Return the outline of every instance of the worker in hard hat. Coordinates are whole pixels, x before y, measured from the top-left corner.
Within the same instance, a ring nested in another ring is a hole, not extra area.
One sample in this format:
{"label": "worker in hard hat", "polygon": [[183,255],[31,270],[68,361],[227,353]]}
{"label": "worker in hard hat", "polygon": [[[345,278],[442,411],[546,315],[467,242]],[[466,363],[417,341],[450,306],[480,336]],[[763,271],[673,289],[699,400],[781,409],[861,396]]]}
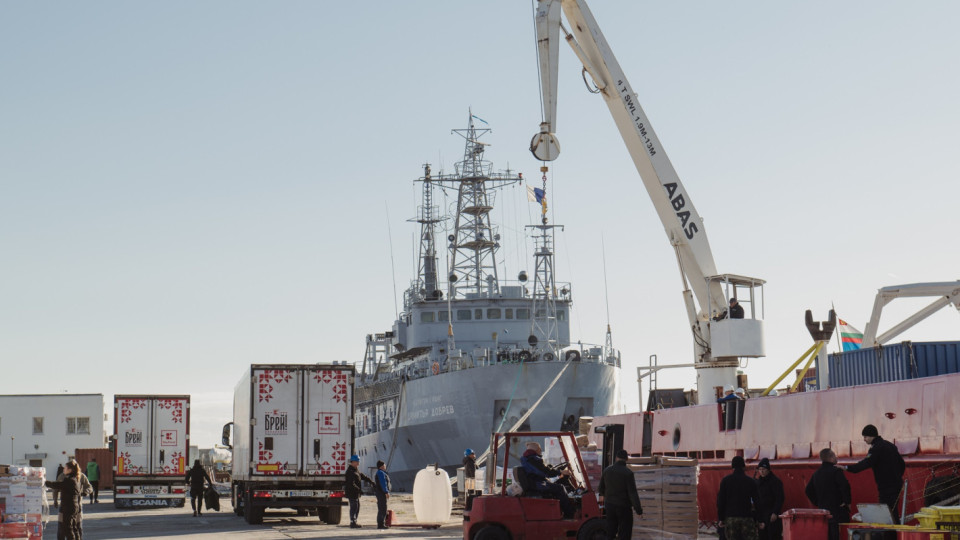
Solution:
{"label": "worker in hard hat", "polygon": [[475,493],[476,489],[476,482],[475,478],[476,474],[476,456],[473,450],[467,447],[464,452],[463,464],[464,470],[464,483],[465,493],[467,497],[474,495],[479,495],[479,493]]}
{"label": "worker in hard hat", "polygon": [[731,401],[738,399],[737,395],[735,394],[735,390],[733,385],[727,385],[724,390],[724,396],[718,399],[718,403],[721,403]]}

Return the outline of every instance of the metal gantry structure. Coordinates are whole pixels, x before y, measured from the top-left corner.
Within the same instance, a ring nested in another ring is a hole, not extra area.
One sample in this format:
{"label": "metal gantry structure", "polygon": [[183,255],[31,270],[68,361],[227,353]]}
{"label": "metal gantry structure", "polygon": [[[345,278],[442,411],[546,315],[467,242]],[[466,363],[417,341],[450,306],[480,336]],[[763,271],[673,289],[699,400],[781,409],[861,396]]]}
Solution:
{"label": "metal gantry structure", "polygon": [[494,195],[490,190],[521,182],[522,178],[508,170],[503,173],[492,173],[492,162],[484,160],[485,144],[479,139],[492,130],[488,128],[477,128],[471,111],[468,128],[452,130],[466,140],[463,160],[455,164],[456,173],[452,175],[438,175],[431,183],[445,190],[455,191],[457,195],[457,206],[454,230],[447,238],[451,256],[448,278],[448,294],[451,299],[490,297],[499,294],[500,289],[496,257],[500,236],[491,224],[490,213],[494,207]]}

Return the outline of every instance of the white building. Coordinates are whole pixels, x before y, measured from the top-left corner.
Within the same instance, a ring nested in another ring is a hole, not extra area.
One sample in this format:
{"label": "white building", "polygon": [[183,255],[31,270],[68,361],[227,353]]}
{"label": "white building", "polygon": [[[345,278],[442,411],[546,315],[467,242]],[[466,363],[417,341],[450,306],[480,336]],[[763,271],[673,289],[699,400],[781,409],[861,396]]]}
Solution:
{"label": "white building", "polygon": [[106,446],[107,435],[104,429],[105,418],[103,394],[34,394],[30,395],[0,395],[0,463],[46,467],[48,476],[56,470],[58,464],[73,456],[76,448],[101,448]]}

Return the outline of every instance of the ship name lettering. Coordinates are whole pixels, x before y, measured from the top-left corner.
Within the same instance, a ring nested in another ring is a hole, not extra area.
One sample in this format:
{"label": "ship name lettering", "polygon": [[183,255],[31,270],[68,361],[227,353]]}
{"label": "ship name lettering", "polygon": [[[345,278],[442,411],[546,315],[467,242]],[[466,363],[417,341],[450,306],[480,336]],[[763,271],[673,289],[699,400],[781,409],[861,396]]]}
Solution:
{"label": "ship name lettering", "polygon": [[443,405],[445,406],[434,407],[431,412],[431,416],[435,416],[450,415],[454,414],[454,409],[453,405]]}

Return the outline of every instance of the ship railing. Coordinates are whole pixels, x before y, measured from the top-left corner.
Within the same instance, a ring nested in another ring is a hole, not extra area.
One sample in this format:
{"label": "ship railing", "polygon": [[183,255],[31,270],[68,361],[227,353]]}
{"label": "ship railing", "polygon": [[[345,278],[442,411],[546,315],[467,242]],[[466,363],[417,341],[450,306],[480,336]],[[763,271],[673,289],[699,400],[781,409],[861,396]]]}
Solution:
{"label": "ship railing", "polygon": [[620,368],[621,362],[620,350],[582,343],[561,349],[559,354],[545,350],[534,350],[508,347],[492,348],[475,348],[472,352],[441,361],[430,358],[427,353],[388,372],[379,374],[376,383],[362,384],[357,388],[357,399],[362,402],[381,399],[399,394],[401,380],[414,380],[455,371],[506,364],[515,364],[535,362],[572,362],[606,364]]}
{"label": "ship railing", "polygon": [[[472,293],[470,298],[509,299],[523,299],[532,300],[533,296],[532,284],[528,281],[498,279],[498,285],[492,290],[485,286],[482,293]],[[424,289],[420,289],[417,281],[412,280],[409,287],[404,293],[403,298],[405,311],[411,310],[414,304],[429,300],[433,300],[439,303],[446,300],[446,293],[449,289],[449,284],[444,281],[438,281],[436,289],[444,293],[441,297],[433,297]],[[553,293],[554,300],[568,302],[572,301],[572,283],[557,281]]]}

